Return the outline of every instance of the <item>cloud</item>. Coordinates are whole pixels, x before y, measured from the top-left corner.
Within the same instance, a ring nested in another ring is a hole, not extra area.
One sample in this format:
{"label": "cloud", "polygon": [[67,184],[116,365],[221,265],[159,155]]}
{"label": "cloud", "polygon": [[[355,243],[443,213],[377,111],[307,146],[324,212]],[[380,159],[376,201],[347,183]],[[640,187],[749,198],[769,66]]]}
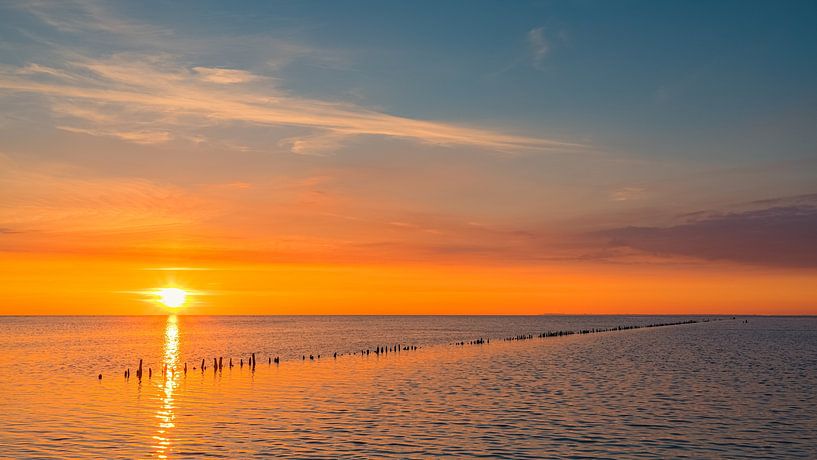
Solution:
{"label": "cloud", "polygon": [[290,151],[297,154],[312,155],[319,155],[333,152],[340,148],[345,140],[350,136],[343,133],[330,131],[304,136],[287,138],[282,140],[279,144],[287,147]]}
{"label": "cloud", "polygon": [[[141,143],[148,137],[131,134],[143,132],[169,132],[219,123],[240,122],[271,126],[303,127],[332,132],[335,140],[342,136],[374,135],[406,139],[437,145],[466,145],[501,151],[540,150],[574,150],[582,148],[581,144],[516,135],[446,123],[405,118],[370,110],[354,105],[298,97],[263,85],[255,86],[246,83],[264,79],[241,70],[229,78],[220,73],[218,83],[232,83],[212,86],[212,74],[203,80],[195,68],[171,65],[181,59],[162,56],[118,55],[107,59],[84,58],[68,64],[62,69],[50,69],[49,79],[33,79],[14,68],[0,67],[0,90],[31,93],[50,98],[54,112],[81,120],[86,124],[73,127],[91,133],[114,133],[121,138]],[[151,129],[143,129],[144,124],[152,125]]]}
{"label": "cloud", "polygon": [[55,30],[69,34],[83,34],[90,31],[107,35],[126,36],[133,43],[161,43],[173,35],[172,31],[152,25],[122,19],[111,12],[107,3],[93,0],[65,0],[58,2],[35,0],[14,4],[14,8],[27,12]]}
{"label": "cloud", "polygon": [[171,139],[171,134],[166,131],[124,131],[97,129],[86,129],[70,126],[57,126],[58,129],[70,132],[86,134],[96,136],[110,136],[119,138],[123,140],[139,144],[147,144],[145,145],[165,143]]}
{"label": "cloud", "polygon": [[151,232],[163,228],[171,228],[190,224],[214,215],[214,203],[208,202],[181,188],[144,179],[127,177],[90,177],[83,169],[55,163],[44,163],[22,166],[0,155],[0,189],[4,197],[3,204],[0,208],[0,226],[26,232],[69,234],[73,233],[94,234],[139,231]]}
{"label": "cloud", "polygon": [[747,205],[754,206],[766,206],[768,207],[786,205],[786,206],[799,205],[812,205],[817,204],[817,193],[809,194],[772,198],[752,201]]}
{"label": "cloud", "polygon": [[666,227],[624,227],[601,232],[609,238],[612,247],[627,247],[657,255],[683,256],[709,260],[719,260],[758,265],[800,268],[817,268],[817,207],[813,204],[786,205],[732,213],[699,213],[684,224]]}
{"label": "cloud", "polygon": [[[536,151],[577,151],[587,148],[582,144],[532,136],[509,134],[494,129],[403,117],[345,102],[302,97],[282,89],[278,75],[288,56],[309,53],[303,46],[277,44],[283,57],[267,67],[255,72],[234,66],[203,66],[200,62],[224,58],[224,52],[214,56],[213,50],[224,46],[214,37],[208,37],[206,43],[184,40],[170,31],[115,18],[103,5],[92,2],[72,2],[56,5],[36,2],[22,7],[51,27],[82,37],[81,43],[108,36],[108,53],[51,43],[42,55],[51,65],[34,60],[18,65],[0,66],[0,94],[31,94],[48,104],[59,120],[61,128],[94,135],[111,136],[135,143],[156,143],[178,138],[201,139],[201,132],[215,125],[243,123],[248,125],[306,129],[315,131],[284,143],[298,153],[319,153],[334,149],[343,140],[357,136],[383,136],[442,146],[468,146],[503,152]],[[537,60],[544,57],[546,45],[537,28],[530,33]],[[248,37],[246,42],[255,43],[261,39]],[[226,41],[236,41],[237,37],[227,37]]]}
{"label": "cloud", "polygon": [[541,70],[545,59],[551,50],[550,42],[546,38],[544,32],[544,27],[539,27],[529,30],[527,38],[531,53],[532,64],[536,68]]}
{"label": "cloud", "polygon": [[242,70],[222,68],[211,68],[198,66],[191,69],[199,74],[201,79],[208,82],[220,84],[224,84],[247,83],[258,79],[259,77],[249,72]]}
{"label": "cloud", "polygon": [[624,187],[613,191],[610,195],[611,200],[616,201],[628,201],[635,200],[641,198],[646,191],[646,189],[642,187]]}

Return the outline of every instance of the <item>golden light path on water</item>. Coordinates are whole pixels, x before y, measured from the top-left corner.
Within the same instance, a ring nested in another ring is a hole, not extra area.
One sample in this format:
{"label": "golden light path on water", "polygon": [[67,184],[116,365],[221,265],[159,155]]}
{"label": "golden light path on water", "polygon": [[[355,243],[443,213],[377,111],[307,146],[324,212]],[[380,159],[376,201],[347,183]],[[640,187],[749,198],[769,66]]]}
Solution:
{"label": "golden light path on water", "polygon": [[157,458],[167,458],[167,454],[170,444],[169,431],[175,427],[174,394],[181,374],[177,370],[179,347],[179,338],[178,319],[176,315],[169,315],[166,322],[164,344],[164,364],[167,370],[163,375],[161,399],[161,405],[156,416],[159,420],[157,433],[154,437]]}

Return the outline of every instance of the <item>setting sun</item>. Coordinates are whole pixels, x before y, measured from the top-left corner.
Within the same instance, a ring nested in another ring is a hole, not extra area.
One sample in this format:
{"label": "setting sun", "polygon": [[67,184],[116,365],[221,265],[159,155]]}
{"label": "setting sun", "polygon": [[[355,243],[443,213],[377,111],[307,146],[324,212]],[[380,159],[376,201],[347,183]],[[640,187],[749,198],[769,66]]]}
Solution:
{"label": "setting sun", "polygon": [[176,288],[164,288],[157,291],[158,301],[164,305],[171,308],[177,308],[181,306],[185,303],[187,295],[186,291]]}

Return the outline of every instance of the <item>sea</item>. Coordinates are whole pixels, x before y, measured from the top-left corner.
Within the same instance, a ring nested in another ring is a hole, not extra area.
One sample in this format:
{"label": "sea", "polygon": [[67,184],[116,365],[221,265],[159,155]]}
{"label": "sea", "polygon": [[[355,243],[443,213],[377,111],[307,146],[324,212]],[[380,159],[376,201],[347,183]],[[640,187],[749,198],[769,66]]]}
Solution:
{"label": "sea", "polygon": [[[170,316],[128,317],[92,316],[0,317],[0,458],[13,458],[516,458],[817,458],[817,317],[693,316]],[[609,330],[605,332],[548,336],[547,332]],[[659,327],[622,328],[689,321],[697,322]],[[142,378],[136,375],[142,359]]]}

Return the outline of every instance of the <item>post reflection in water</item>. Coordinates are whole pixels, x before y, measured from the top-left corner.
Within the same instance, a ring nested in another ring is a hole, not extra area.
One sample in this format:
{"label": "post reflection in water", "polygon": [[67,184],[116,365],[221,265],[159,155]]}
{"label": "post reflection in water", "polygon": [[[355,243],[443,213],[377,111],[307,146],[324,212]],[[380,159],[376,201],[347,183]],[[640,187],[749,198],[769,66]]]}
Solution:
{"label": "post reflection in water", "polygon": [[174,395],[181,373],[177,371],[179,347],[179,338],[178,319],[176,315],[169,315],[166,322],[164,342],[164,356],[163,369],[166,365],[166,370],[161,381],[160,396],[161,405],[156,415],[159,420],[158,433],[154,436],[156,453],[157,458],[167,458],[167,454],[171,444],[169,435],[169,431],[175,427]]}

